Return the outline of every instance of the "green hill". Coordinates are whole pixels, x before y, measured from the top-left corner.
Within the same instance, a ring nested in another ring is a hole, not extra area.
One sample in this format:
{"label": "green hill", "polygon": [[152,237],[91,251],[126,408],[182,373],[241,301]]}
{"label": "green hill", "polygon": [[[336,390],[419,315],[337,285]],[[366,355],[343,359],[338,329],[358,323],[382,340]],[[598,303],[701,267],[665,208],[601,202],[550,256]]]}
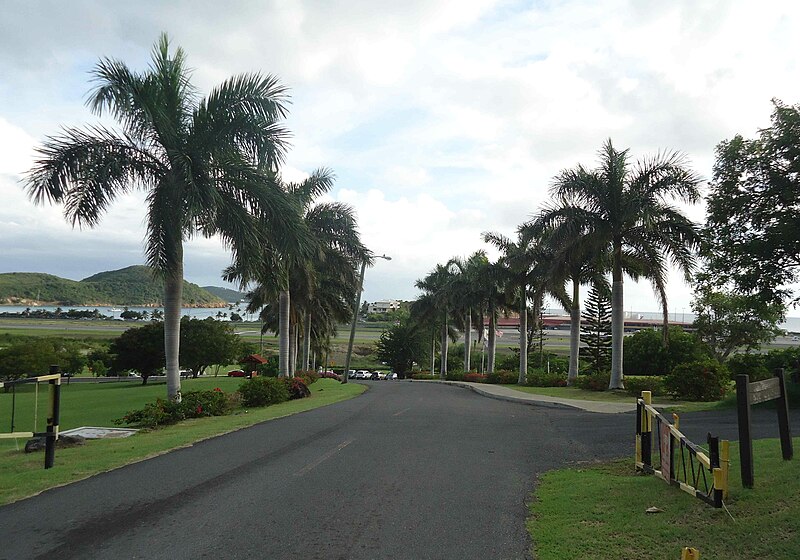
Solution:
{"label": "green hill", "polygon": [[[96,274],[78,282],[47,274],[37,273],[8,273],[0,274],[0,303],[27,305],[34,303],[49,303],[57,305],[104,305],[160,306],[163,302],[163,283],[159,278],[154,278],[149,268],[144,266],[132,266],[123,269]],[[185,306],[210,307],[225,306],[225,301],[194,284],[184,281],[183,300]]]}
{"label": "green hill", "polygon": [[238,291],[222,287],[212,286],[204,286],[201,288],[229,303],[235,303],[244,298],[246,294]]}

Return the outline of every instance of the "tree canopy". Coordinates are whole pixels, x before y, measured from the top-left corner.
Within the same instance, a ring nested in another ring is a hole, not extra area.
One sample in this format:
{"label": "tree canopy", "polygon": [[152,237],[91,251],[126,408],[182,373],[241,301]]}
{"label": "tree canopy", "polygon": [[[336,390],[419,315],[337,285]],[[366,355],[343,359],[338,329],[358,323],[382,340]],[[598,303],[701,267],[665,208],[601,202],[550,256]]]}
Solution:
{"label": "tree canopy", "polygon": [[740,135],[717,145],[713,179],[708,197],[706,234],[708,245],[706,252],[713,270],[732,280],[737,292],[747,295],[756,295],[765,302],[785,301],[791,295],[788,284],[797,281],[800,268],[800,127],[800,105],[789,106],[775,99],[770,126],[761,130],[756,138],[746,139]]}

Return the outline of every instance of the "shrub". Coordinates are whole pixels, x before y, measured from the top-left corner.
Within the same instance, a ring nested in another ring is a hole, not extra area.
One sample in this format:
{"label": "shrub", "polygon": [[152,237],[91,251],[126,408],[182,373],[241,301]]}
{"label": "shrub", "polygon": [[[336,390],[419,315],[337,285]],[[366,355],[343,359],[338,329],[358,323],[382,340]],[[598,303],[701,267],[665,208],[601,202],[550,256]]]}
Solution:
{"label": "shrub", "polygon": [[540,368],[536,368],[528,371],[526,378],[526,384],[530,386],[541,387],[562,387],[567,385],[567,377],[564,373],[548,372]]}
{"label": "shrub", "polygon": [[[451,381],[464,381],[465,375],[463,371],[448,371],[446,375],[446,380]],[[435,377],[438,378],[438,376]]]}
{"label": "shrub", "polygon": [[286,383],[280,378],[268,377],[257,377],[252,379],[244,381],[239,388],[239,392],[242,396],[242,402],[244,406],[264,406],[281,403],[287,401],[290,397],[289,390]]}
{"label": "shrub", "polygon": [[663,396],[666,392],[663,378],[656,376],[625,376],[624,381],[625,388],[628,393],[636,397],[640,396],[642,391],[650,391],[653,396]]}
{"label": "shrub", "polygon": [[589,375],[579,375],[575,381],[575,386],[581,389],[595,391],[603,391],[607,390],[610,383],[610,373],[606,372],[602,372]]}
{"label": "shrub", "polygon": [[670,375],[665,378],[665,388],[676,398],[697,401],[711,401],[720,399],[724,396],[730,376],[726,367],[712,359],[706,359],[676,366]]}
{"label": "shrub", "polygon": [[486,379],[486,383],[497,384],[515,384],[519,381],[519,376],[517,372],[506,370],[500,370],[487,374]]}
{"label": "shrub", "polygon": [[189,391],[183,394],[181,403],[159,398],[153,403],[148,403],[141,409],[127,412],[122,418],[113,421],[118,425],[125,424],[153,428],[173,424],[188,418],[193,418],[224,415],[230,411],[232,402],[228,395],[219,389],[199,391]]}
{"label": "shrub", "polygon": [[302,378],[306,385],[309,386],[316,382],[322,375],[312,370],[300,370],[295,373],[295,378]]}
{"label": "shrub", "polygon": [[623,364],[624,370],[638,376],[659,375],[667,375],[677,365],[705,359],[709,357],[708,350],[696,335],[685,332],[682,328],[673,325],[669,329],[668,347],[664,348],[662,329],[644,329],[624,338]]}
{"label": "shrub", "polygon": [[285,384],[289,395],[289,399],[291,400],[309,397],[311,394],[310,390],[306,381],[307,377],[303,376],[302,377],[286,378],[281,378]]}
{"label": "shrub", "polygon": [[743,354],[736,354],[730,357],[726,363],[727,368],[734,379],[736,375],[744,374],[749,375],[751,382],[766,379],[772,376],[772,372],[767,368],[766,364],[765,355],[745,353]]}
{"label": "shrub", "polygon": [[470,372],[463,375],[463,381],[483,383],[486,382],[487,376],[484,374],[474,372]]}
{"label": "shrub", "polygon": [[[416,372],[411,375],[411,379],[420,380],[433,380],[440,379],[438,375],[431,374],[427,372]],[[449,375],[448,378],[449,380]]]}

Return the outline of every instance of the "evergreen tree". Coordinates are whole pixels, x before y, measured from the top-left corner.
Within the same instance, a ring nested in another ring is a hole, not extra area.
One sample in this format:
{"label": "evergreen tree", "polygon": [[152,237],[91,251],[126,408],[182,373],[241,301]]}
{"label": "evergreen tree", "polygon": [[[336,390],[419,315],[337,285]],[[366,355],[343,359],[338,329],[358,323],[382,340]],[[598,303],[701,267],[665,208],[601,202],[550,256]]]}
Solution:
{"label": "evergreen tree", "polygon": [[593,287],[587,299],[583,317],[580,339],[584,346],[580,350],[580,357],[586,364],[586,370],[590,373],[596,373],[609,371],[611,363],[611,348],[612,344],[611,325],[611,307],[608,295]]}

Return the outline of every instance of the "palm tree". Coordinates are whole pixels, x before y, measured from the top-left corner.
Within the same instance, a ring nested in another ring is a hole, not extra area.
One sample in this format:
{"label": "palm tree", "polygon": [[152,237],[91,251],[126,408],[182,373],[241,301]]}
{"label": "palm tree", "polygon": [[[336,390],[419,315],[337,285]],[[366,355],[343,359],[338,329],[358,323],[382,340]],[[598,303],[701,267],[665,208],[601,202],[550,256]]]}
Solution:
{"label": "palm tree", "polygon": [[292,237],[285,234],[298,226],[292,201],[275,185],[274,174],[285,153],[287,132],[279,123],[286,115],[287,90],[272,76],[246,74],[229,78],[202,100],[192,85],[184,51],[178,47],[172,54],[167,36],[162,35],[153,49],[151,64],[145,72],[134,72],[118,60],[102,59],[92,72],[96,85],[88,97],[88,105],[99,117],[108,112],[119,121],[119,131],[97,125],[85,129],[67,128],[59,136],[49,137],[39,150],[41,156],[27,177],[27,193],[37,203],[49,202],[64,203],[65,216],[73,225],[94,227],[115,197],[139,189],[147,194],[147,233],[145,248],[146,262],[164,279],[165,341],[168,397],[180,400],[179,335],[183,280],[183,243],[193,235],[219,235],[236,255],[258,251],[257,225],[270,232],[273,243]]}
{"label": "palm tree", "polygon": [[446,379],[447,371],[448,338],[456,340],[450,324],[451,315],[454,306],[453,275],[449,267],[437,263],[435,268],[424,278],[415,283],[416,287],[423,292],[422,297],[416,301],[426,303],[425,309],[420,309],[422,304],[418,304],[419,314],[426,314],[435,316],[441,330],[440,379]]}
{"label": "palm tree", "polygon": [[[246,285],[256,281],[257,287],[252,291],[249,309],[253,312],[262,309],[261,319],[265,321],[264,329],[272,328],[279,333],[279,372],[281,376],[292,376],[295,367],[300,327],[305,330],[303,367],[308,367],[308,354],[313,333],[312,311],[319,314],[318,320],[333,321],[347,321],[351,316],[351,311],[343,311],[356,289],[355,265],[369,256],[360,239],[354,212],[348,204],[332,202],[314,204],[317,198],[332,189],[334,177],[329,169],[318,169],[300,183],[280,183],[302,213],[303,230],[300,237],[304,239],[302,251],[286,252],[266,249],[258,260],[247,256],[227,269],[225,278]],[[335,325],[322,323],[317,332],[335,333]],[[274,307],[267,304],[279,300],[277,327],[274,321]]]}
{"label": "palm tree", "polygon": [[[607,269],[607,254],[602,243],[598,243],[596,238],[589,236],[574,238],[572,224],[562,224],[562,227],[547,231],[546,236],[549,250],[554,254],[553,265],[550,274],[555,278],[572,282],[571,297],[566,299],[565,309],[570,315],[570,355],[567,382],[571,386],[577,378],[579,369],[579,354],[581,321],[580,284],[590,282],[600,286],[607,286],[607,281],[604,275]],[[541,235],[544,230],[536,220],[522,225],[520,229],[530,236]],[[544,209],[541,214],[545,218],[556,209],[552,207]]]}
{"label": "palm tree", "polygon": [[481,290],[481,284],[484,279],[489,262],[484,251],[477,251],[465,259],[456,257],[447,262],[452,274],[452,290],[458,294],[458,298],[454,305],[454,311],[462,313],[463,319],[464,345],[464,372],[468,373],[471,369],[471,339],[473,319],[473,314],[477,314],[479,325],[483,325],[483,315],[481,305],[484,299]]}
{"label": "palm tree", "polygon": [[684,156],[676,152],[662,153],[631,165],[628,158],[628,150],[617,151],[609,139],[600,152],[600,166],[594,170],[588,170],[581,166],[561,172],[554,180],[552,192],[557,201],[555,208],[540,217],[541,226],[548,228],[563,226],[574,238],[586,237],[601,241],[611,256],[612,286],[612,365],[610,389],[624,388],[622,362],[623,316],[623,274],[626,270],[625,262],[637,263],[629,269],[650,279],[662,304],[662,310],[666,309],[666,278],[669,260],[688,274],[694,267],[694,251],[701,242],[696,225],[670,202],[675,199],[692,204],[699,199],[698,184],[701,178],[687,167]]}

